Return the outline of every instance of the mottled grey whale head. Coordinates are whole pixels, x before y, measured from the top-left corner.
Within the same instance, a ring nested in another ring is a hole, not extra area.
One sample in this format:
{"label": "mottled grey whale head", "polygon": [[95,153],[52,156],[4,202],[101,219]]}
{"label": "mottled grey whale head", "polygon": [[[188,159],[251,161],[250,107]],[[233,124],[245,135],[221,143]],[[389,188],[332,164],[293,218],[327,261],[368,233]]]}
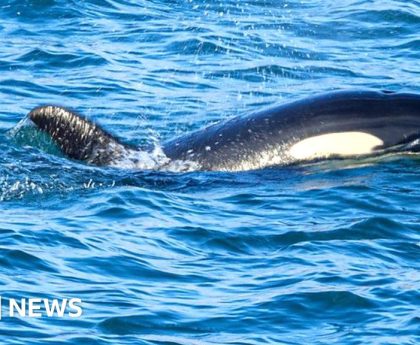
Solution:
{"label": "mottled grey whale head", "polygon": [[49,134],[65,155],[73,159],[84,161],[90,164],[99,165],[107,165],[118,159],[126,150],[126,146],[119,142],[119,140],[109,134],[98,125],[63,107],[49,105],[34,108],[28,115],[32,122],[41,130]]}

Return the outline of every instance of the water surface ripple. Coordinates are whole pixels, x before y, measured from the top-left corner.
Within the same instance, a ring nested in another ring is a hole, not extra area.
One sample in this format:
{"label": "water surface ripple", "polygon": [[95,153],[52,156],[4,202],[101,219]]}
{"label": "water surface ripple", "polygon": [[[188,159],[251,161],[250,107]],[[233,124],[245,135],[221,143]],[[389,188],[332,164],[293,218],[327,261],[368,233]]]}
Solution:
{"label": "water surface ripple", "polygon": [[2,106],[0,125],[0,292],[4,308],[12,298],[82,298],[84,315],[79,318],[13,318],[4,314],[0,322],[1,344],[416,344],[420,342],[419,289],[420,199],[419,158],[411,155],[391,156],[378,159],[328,162],[239,173],[171,173],[88,167],[60,156],[43,137],[30,131],[17,137],[10,132],[32,107],[50,102],[76,108],[128,142],[139,145],[170,138],[221,119],[328,90],[356,88],[420,92],[420,3],[416,0],[285,1],[281,0],[152,0],[4,0],[0,5],[0,98]]}

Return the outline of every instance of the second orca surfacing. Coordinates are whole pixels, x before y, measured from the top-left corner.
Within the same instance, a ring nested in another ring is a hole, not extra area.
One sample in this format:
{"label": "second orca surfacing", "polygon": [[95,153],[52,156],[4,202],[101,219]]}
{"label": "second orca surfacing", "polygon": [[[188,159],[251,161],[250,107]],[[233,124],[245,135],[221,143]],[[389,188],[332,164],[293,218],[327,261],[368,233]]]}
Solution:
{"label": "second orca surfacing", "polygon": [[[214,171],[239,171],[259,169],[282,164],[335,157],[354,157],[378,154],[390,151],[419,150],[418,141],[420,137],[420,95],[408,93],[397,93],[385,91],[337,91],[318,95],[227,120],[164,142],[161,147],[164,154],[170,161],[186,161],[196,163],[197,170]],[[39,129],[49,134],[65,155],[71,158],[98,166],[115,165],[125,157],[138,151],[135,147],[125,144],[96,124],[63,107],[49,105],[34,108],[28,116]]]}

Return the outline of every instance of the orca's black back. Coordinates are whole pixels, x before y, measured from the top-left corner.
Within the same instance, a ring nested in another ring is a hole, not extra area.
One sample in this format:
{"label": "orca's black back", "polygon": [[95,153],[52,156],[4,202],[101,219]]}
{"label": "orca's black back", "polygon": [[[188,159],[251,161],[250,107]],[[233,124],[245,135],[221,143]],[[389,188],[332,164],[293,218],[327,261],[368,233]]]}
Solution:
{"label": "orca's black back", "polygon": [[237,159],[258,159],[258,154],[294,143],[308,137],[330,133],[343,132],[365,132],[375,135],[383,141],[385,147],[397,145],[420,136],[420,95],[399,93],[364,91],[337,91],[293,102],[258,112],[228,120],[166,142],[163,147],[165,154],[172,159],[176,159],[198,161],[204,170],[224,169],[228,170],[237,163]]}

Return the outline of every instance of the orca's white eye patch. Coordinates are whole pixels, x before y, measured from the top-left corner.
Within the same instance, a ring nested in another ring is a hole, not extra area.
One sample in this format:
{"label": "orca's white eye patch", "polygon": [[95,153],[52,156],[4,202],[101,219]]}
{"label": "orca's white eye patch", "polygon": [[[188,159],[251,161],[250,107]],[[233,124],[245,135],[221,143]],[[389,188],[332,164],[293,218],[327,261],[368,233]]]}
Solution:
{"label": "orca's white eye patch", "polygon": [[367,154],[372,153],[373,149],[384,144],[381,139],[371,134],[362,132],[358,132],[342,132],[325,134],[307,138],[302,140],[291,146],[289,150],[289,155],[296,159],[301,160],[324,158],[331,156],[349,156]]}

